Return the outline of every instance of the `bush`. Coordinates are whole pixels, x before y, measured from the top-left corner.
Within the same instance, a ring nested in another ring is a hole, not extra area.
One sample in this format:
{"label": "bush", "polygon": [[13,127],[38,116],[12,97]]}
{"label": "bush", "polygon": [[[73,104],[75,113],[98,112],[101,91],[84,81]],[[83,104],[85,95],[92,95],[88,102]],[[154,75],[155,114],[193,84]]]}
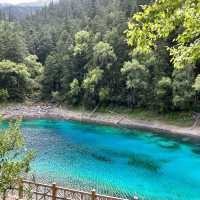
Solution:
{"label": "bush", "polygon": [[7,99],[9,98],[9,95],[7,89],[0,89],[0,102],[4,102],[8,100]]}
{"label": "bush", "polygon": [[63,102],[63,98],[62,97],[58,91],[53,92],[51,93],[52,97],[52,102],[55,103],[59,103]]}
{"label": "bush", "polygon": [[[18,119],[15,123],[13,122],[10,123],[8,129],[4,129],[0,131],[0,199],[1,199],[5,200],[7,196],[10,189],[14,189],[20,183],[24,177],[24,175],[28,173],[30,169],[30,163],[34,156],[34,154],[32,151],[28,151],[28,152],[23,150],[25,146],[23,135],[22,135],[20,127],[20,122]],[[1,126],[1,121],[0,124]]]}

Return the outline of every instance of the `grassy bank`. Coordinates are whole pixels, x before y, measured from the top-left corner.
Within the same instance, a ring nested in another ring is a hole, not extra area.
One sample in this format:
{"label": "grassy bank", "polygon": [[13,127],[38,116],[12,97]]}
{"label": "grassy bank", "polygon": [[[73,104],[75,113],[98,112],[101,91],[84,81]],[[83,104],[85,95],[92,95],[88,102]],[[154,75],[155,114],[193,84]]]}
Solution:
{"label": "grassy bank", "polygon": [[[193,125],[194,121],[192,112],[179,112],[159,113],[151,110],[139,109],[130,110],[125,107],[100,107],[96,112],[100,114],[115,115],[121,115],[121,117],[127,117],[132,119],[148,121],[150,122],[153,121],[158,121],[166,124],[179,126],[184,127],[189,127]],[[77,107],[70,107],[71,110],[82,112],[81,111],[89,112],[93,112],[91,110],[87,110],[80,106],[75,106]],[[68,107],[67,107],[68,109],[70,108]]]}
{"label": "grassy bank", "polygon": [[137,119],[147,121],[159,121],[167,124],[179,126],[184,126],[184,127],[188,126],[192,126],[193,122],[192,116],[192,112],[178,112],[162,113],[158,113],[153,111],[138,109],[136,109],[132,111],[128,109],[118,108],[114,108],[113,111],[122,115],[124,115],[134,119]]}

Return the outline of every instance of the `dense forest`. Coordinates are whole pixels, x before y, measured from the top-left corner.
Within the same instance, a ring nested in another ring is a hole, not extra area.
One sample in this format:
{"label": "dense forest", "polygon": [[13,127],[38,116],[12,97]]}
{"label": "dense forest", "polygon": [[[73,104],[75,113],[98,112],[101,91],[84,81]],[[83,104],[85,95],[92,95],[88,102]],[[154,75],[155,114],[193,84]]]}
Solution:
{"label": "dense forest", "polygon": [[15,6],[5,5],[5,6],[0,4],[0,17],[2,21],[2,19],[10,21],[16,20],[14,21],[19,20],[26,18],[27,15],[31,15],[35,13],[36,11],[40,9],[40,7],[28,6]]}
{"label": "dense forest", "polygon": [[123,106],[130,109],[139,108],[154,110],[158,112],[184,111],[199,110],[200,84],[200,65],[199,61],[200,51],[200,2],[193,0],[189,1],[177,0],[160,0],[156,1],[146,0],[61,0],[57,3],[52,2],[47,6],[20,20],[1,14],[0,31],[0,101],[24,101],[28,99],[35,101],[46,101],[68,105],[82,105],[90,110],[98,106]]}

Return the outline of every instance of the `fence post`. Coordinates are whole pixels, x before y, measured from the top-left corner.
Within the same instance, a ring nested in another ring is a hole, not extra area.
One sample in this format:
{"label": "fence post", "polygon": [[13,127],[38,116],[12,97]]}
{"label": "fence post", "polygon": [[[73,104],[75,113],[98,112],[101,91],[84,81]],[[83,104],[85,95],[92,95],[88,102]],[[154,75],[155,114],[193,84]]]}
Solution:
{"label": "fence post", "polygon": [[139,200],[139,197],[135,195],[133,198],[133,200]]}
{"label": "fence post", "polygon": [[19,181],[18,185],[19,185],[18,193],[19,199],[23,199],[23,181]]}
{"label": "fence post", "polygon": [[57,193],[56,195],[57,191],[56,183],[53,183],[52,186],[52,200],[56,200],[56,199]]}
{"label": "fence post", "polygon": [[92,195],[92,200],[96,200],[96,190],[94,189],[91,191]]}

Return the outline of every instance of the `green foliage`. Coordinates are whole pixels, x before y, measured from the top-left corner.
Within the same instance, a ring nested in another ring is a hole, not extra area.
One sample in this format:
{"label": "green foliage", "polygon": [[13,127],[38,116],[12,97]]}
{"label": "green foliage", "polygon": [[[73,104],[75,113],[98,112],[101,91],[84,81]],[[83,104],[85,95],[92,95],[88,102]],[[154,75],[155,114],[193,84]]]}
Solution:
{"label": "green foliage", "polygon": [[0,102],[6,102],[9,97],[9,95],[7,89],[0,89]]}
{"label": "green foliage", "polygon": [[44,25],[40,31],[41,32],[33,32],[32,27],[31,28],[30,33],[26,33],[28,34],[27,39],[28,44],[29,43],[29,50],[31,54],[36,55],[38,56],[39,60],[42,64],[45,64],[46,59],[51,52],[52,51],[53,51],[55,47],[54,48],[53,34],[52,36],[54,30],[50,30],[49,27],[45,26]]}
{"label": "green foliage", "polygon": [[192,87],[193,87],[195,91],[200,92],[200,75],[198,75],[195,80],[195,82]]}
{"label": "green foliage", "polygon": [[30,73],[32,79],[34,79],[39,76],[41,76],[41,75],[43,72],[43,68],[42,64],[38,62],[38,57],[35,55],[30,55],[24,59],[24,64],[25,64],[27,68],[29,73]]}
{"label": "green foliage", "polygon": [[161,112],[168,111],[170,110],[171,106],[171,102],[170,102],[172,98],[172,83],[171,78],[167,77],[162,77],[162,79],[158,81],[156,92],[156,93],[159,109]]}
{"label": "green foliage", "polygon": [[165,97],[168,92],[167,92],[171,87],[171,83],[172,85],[171,79],[168,77],[162,77],[162,79],[158,82],[158,86],[157,95],[160,97]]}
{"label": "green foliage", "polygon": [[95,69],[90,70],[86,76],[86,77],[83,82],[83,88],[90,92],[90,93],[94,93],[95,92],[95,88],[96,86],[102,78],[103,74],[103,70],[102,70],[98,68],[93,68]]}
{"label": "green foliage", "polygon": [[[158,0],[146,6],[143,6],[141,11],[133,15],[132,19],[129,21],[128,28],[126,32],[129,45],[133,47],[133,54],[138,53],[148,54],[151,53],[155,54],[160,51],[162,43],[165,43],[169,54],[166,58],[168,57],[168,62],[175,67],[174,73],[168,66],[168,70],[164,69],[162,73],[158,76],[155,74],[158,78],[154,87],[156,88],[156,106],[159,106],[161,110],[166,111],[166,110],[175,109],[184,110],[191,109],[195,94],[191,86],[197,91],[198,85],[198,80],[193,84],[197,72],[194,70],[194,66],[198,67],[199,54],[200,50],[200,45],[199,41],[200,35],[200,5],[199,1],[193,0]],[[171,105],[172,103],[174,107],[172,109]],[[160,55],[164,58],[164,54]],[[165,76],[169,77],[166,80]]]}
{"label": "green foliage", "polygon": [[23,33],[20,27],[13,23],[9,23],[4,21],[1,21],[0,24],[0,61],[5,60],[10,60],[16,62],[22,62],[27,53],[26,45],[25,42],[24,38]]}
{"label": "green foliage", "polygon": [[20,120],[15,123],[11,122],[8,129],[4,130],[1,130],[0,137],[0,190],[0,194],[3,199],[5,199],[7,194],[8,190],[13,188],[14,189],[22,180],[25,174],[29,172],[30,166],[30,162],[33,158],[33,153],[32,151],[26,152],[23,151],[24,145],[25,145],[23,136],[22,135],[20,129]]}
{"label": "green foliage", "polygon": [[29,81],[30,75],[30,74],[27,69],[27,67],[23,64],[17,64],[13,62],[9,61],[4,61],[0,62],[0,83],[1,87],[6,88],[8,92],[10,100],[11,99],[19,100],[20,101],[25,99],[26,95],[27,94],[30,87],[31,86]]}
{"label": "green foliage", "polygon": [[71,88],[70,92],[72,96],[78,96],[80,92],[80,88],[79,83],[77,79],[74,79],[72,83],[70,84],[70,88]]}
{"label": "green foliage", "polygon": [[75,44],[76,44],[74,48],[74,55],[86,55],[89,50],[90,45],[89,45],[91,42],[91,34],[89,32],[85,31],[79,31],[81,32],[77,32],[75,35]]}
{"label": "green foliage", "polygon": [[59,37],[57,42],[56,45],[56,51],[63,55],[64,56],[67,54],[65,53],[69,53],[73,48],[73,42],[74,42],[72,37],[70,33],[66,30],[63,30]]}
{"label": "green foliage", "polygon": [[[120,1],[114,0],[61,0],[57,4],[48,6],[38,11],[36,15],[32,14],[22,21],[13,23],[2,21],[0,25],[0,84],[2,89],[7,89],[9,96],[8,100],[23,100],[27,98],[48,100],[56,103],[79,104],[92,108],[98,105],[111,106],[125,106],[129,108],[146,108],[161,112],[169,112],[179,110],[198,110],[200,97],[199,86],[199,51],[200,25],[199,0],[158,0],[154,1],[148,0],[139,0],[135,1],[127,0]],[[124,33],[129,19],[128,30]],[[134,48],[130,55],[130,47]]]}
{"label": "green foliage", "polygon": [[99,97],[101,102],[104,102],[109,100],[109,96],[110,92],[109,88],[101,88],[99,92]]}
{"label": "green foliage", "polygon": [[[128,0],[123,2],[114,0],[106,1],[108,0],[70,0],[68,1],[62,1],[54,5],[38,11],[37,16],[33,15],[29,17],[22,23],[25,34],[29,52],[34,55],[37,55],[41,63],[45,63],[44,71],[41,83],[42,88],[41,93],[43,99],[50,100],[55,99],[53,94],[58,92],[60,97],[66,102],[71,103],[73,94],[71,87],[72,80],[77,80],[80,88],[79,95],[75,98],[77,103],[88,102],[94,102],[93,105],[101,99],[106,99],[107,103],[113,102],[117,103],[117,99],[124,99],[120,97],[121,90],[124,86],[124,79],[121,75],[121,66],[128,57],[128,47],[125,40],[125,36],[123,32],[126,28],[128,16],[137,4]],[[97,90],[92,94],[88,90],[83,88],[84,83],[88,81],[88,77],[92,66],[96,66],[103,70],[102,80],[97,85]],[[105,92],[102,88],[106,88]]]}
{"label": "green foliage", "polygon": [[38,97],[40,93],[41,88],[41,84],[42,75],[44,71],[44,68],[42,64],[38,62],[38,57],[35,55],[30,55],[24,59],[24,64],[25,64],[30,75],[30,80],[31,88],[30,86],[31,92],[31,98],[39,99]]}
{"label": "green foliage", "polygon": [[199,58],[200,44],[199,40],[200,32],[200,2],[197,0],[158,0],[148,6],[143,6],[143,11],[138,13],[134,15],[128,26],[129,28],[127,32],[128,41],[129,45],[135,47],[134,51],[144,52],[148,52],[152,50],[157,48],[157,42],[168,37],[179,28],[177,36],[174,37],[173,40],[177,44],[173,46],[169,46],[169,50],[172,57],[172,61],[176,69],[177,68],[182,68],[189,64],[196,64]]}
{"label": "green foliage", "polygon": [[[140,88],[145,89],[147,88],[147,84],[146,80],[148,75],[148,71],[145,66],[140,64],[137,60],[134,59],[130,62],[125,62],[125,63],[121,71],[122,73],[123,74],[127,76],[127,88],[130,89],[138,89]],[[142,80],[143,78],[143,82]]]}
{"label": "green foliage", "polygon": [[81,86],[80,88],[79,81],[76,79],[75,79],[71,82],[70,87],[69,95],[72,100],[71,100],[73,104],[75,104],[79,102],[79,97],[81,90]]}
{"label": "green foliage", "polygon": [[102,42],[102,41],[95,45],[95,46],[93,50],[93,56],[94,62],[97,66],[101,66],[101,67],[109,69],[116,60],[117,59],[112,47],[112,45],[111,47],[108,43],[104,43],[105,42]]}
{"label": "green foliage", "polygon": [[27,72],[27,67],[23,64],[17,64],[13,62],[5,60],[1,62],[0,63],[0,73],[5,73],[5,74],[7,73],[16,74],[20,76],[20,77],[25,79],[30,77],[30,75],[28,71]]}
{"label": "green foliage", "polygon": [[185,68],[180,70],[176,70],[176,68],[173,73],[173,103],[175,107],[175,108],[183,110],[190,109],[191,109],[192,105],[192,103],[194,100],[194,90],[192,89],[192,85],[194,81],[194,77],[192,68],[190,67]]}
{"label": "green foliage", "polygon": [[131,90],[131,100],[133,105],[143,105],[143,103],[144,103],[148,85],[148,69],[143,65],[138,62],[138,60],[134,59],[130,62],[125,62],[123,67],[121,70],[122,74],[126,76],[127,77],[126,86],[128,87],[126,88]]}
{"label": "green foliage", "polygon": [[51,92],[59,91],[61,87],[60,76],[61,78],[61,72],[62,72],[57,59],[57,55],[49,55],[45,63],[43,76],[42,81],[42,98],[46,98],[50,99],[52,98],[51,94],[53,93]]}
{"label": "green foliage", "polygon": [[63,101],[63,99],[58,91],[53,92],[53,90],[51,95],[52,97],[52,102],[55,103],[62,103]]}

